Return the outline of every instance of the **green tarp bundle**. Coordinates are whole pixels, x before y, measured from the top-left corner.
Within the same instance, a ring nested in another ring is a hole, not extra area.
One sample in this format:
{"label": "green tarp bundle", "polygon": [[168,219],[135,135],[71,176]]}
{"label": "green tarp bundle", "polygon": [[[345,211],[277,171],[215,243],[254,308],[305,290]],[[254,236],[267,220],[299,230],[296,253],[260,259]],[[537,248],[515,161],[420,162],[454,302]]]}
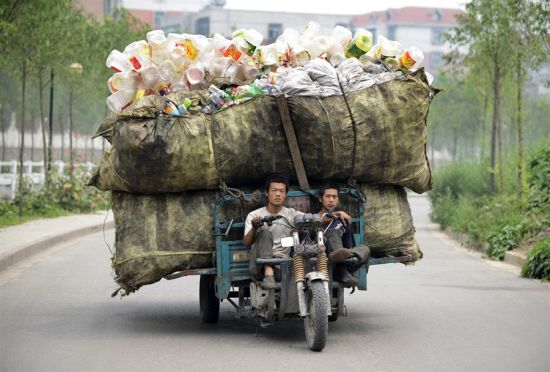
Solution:
{"label": "green tarp bundle", "polygon": [[[214,225],[213,204],[221,194],[213,191],[192,192],[150,195],[143,195],[120,192],[112,192],[114,218],[116,231],[115,252],[112,260],[116,281],[126,293],[130,293],[144,285],[153,283],[176,271],[211,267],[215,266],[214,256],[215,246],[212,230]],[[367,198],[365,209],[365,240],[373,256],[411,254],[414,260],[420,259],[422,254],[414,238],[414,231],[410,209],[404,189],[398,186],[360,186]],[[259,192],[257,197],[245,203],[238,199],[231,203],[227,203],[221,211],[221,220],[226,221],[233,220],[242,222],[248,212],[264,204]],[[232,236],[230,240],[242,240],[242,233]],[[341,204],[344,209],[347,204],[343,199]],[[312,205],[313,211],[318,208]]]}
{"label": "green tarp bundle", "polygon": [[[111,141],[113,147],[106,152],[90,184],[104,190],[113,190],[148,194],[194,190],[217,189],[222,182],[232,186],[255,184],[269,173],[278,172],[295,175],[275,96],[259,97],[211,115],[196,114],[179,118],[160,116],[165,97],[149,96],[143,98],[134,108],[108,118],[96,133]],[[346,180],[352,177],[359,182],[392,184],[404,186],[421,193],[432,188],[431,173],[426,155],[426,117],[433,92],[427,82],[425,72],[421,71],[349,94],[324,98],[289,96],[287,100],[305,168],[310,181],[331,179]],[[205,103],[203,91],[195,98]],[[183,94],[176,94],[174,100],[181,101]]]}

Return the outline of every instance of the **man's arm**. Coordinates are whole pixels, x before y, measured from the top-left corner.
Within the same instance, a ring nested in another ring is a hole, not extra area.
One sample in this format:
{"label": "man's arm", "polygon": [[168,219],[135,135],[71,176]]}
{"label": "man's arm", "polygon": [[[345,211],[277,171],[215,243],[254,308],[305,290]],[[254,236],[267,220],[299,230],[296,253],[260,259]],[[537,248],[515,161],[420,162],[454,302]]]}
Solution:
{"label": "man's arm", "polygon": [[252,245],[255,239],[256,231],[261,227],[263,223],[261,223],[261,217],[257,216],[253,217],[249,214],[246,219],[245,224],[245,231],[243,239],[243,243],[247,245]]}

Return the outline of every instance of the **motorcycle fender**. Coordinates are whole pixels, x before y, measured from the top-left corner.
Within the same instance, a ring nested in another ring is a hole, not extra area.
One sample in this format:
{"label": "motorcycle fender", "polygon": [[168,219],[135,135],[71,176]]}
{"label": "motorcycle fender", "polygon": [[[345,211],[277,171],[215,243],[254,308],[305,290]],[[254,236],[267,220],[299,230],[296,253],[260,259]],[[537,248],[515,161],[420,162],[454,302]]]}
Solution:
{"label": "motorcycle fender", "polygon": [[323,274],[319,272],[315,271],[314,272],[310,272],[306,274],[306,279],[308,283],[314,281],[321,280],[322,282],[325,278]]}

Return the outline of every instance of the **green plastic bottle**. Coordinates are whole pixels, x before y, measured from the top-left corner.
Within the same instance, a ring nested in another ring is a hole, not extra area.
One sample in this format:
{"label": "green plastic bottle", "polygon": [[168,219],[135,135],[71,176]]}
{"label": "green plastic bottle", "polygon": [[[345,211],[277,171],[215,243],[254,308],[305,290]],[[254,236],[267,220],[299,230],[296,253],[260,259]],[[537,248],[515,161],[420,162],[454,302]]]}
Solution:
{"label": "green plastic bottle", "polygon": [[353,57],[358,58],[369,51],[373,44],[372,40],[373,38],[372,34],[368,31],[363,29],[359,29],[356,33],[355,37],[345,50],[346,57],[351,58]]}

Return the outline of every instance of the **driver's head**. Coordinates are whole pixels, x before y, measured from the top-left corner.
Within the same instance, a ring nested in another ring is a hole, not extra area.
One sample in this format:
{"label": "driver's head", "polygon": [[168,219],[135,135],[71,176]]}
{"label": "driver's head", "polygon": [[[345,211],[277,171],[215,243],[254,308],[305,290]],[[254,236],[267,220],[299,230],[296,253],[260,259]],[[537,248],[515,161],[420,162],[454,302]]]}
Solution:
{"label": "driver's head", "polygon": [[324,210],[334,210],[338,206],[339,198],[339,188],[338,184],[334,183],[327,183],[320,188],[319,196],[319,200]]}
{"label": "driver's head", "polygon": [[268,200],[268,204],[275,206],[282,206],[285,201],[289,186],[289,182],[287,177],[283,175],[278,174],[274,174],[267,178],[264,185],[266,193]]}

